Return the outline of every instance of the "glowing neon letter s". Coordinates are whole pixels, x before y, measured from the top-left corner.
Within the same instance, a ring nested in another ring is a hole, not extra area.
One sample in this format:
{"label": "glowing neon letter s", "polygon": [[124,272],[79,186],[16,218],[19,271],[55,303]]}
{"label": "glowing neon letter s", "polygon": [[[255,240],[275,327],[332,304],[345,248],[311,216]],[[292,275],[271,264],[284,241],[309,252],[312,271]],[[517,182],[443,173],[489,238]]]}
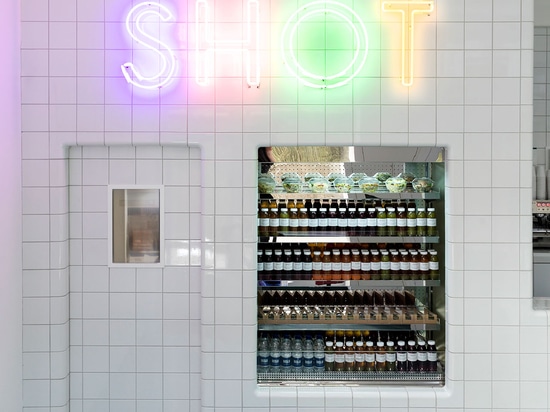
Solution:
{"label": "glowing neon letter s", "polygon": [[[157,54],[160,62],[160,67],[157,73],[151,76],[144,76],[132,62],[126,62],[121,67],[122,72],[127,81],[137,87],[145,89],[154,89],[164,87],[172,78],[176,69],[176,58],[174,52],[164,43],[158,39],[146,33],[143,28],[144,22],[147,17],[154,16],[163,21],[168,21],[173,19],[172,13],[164,6],[160,4],[151,2],[144,2],[138,4],[131,9],[126,18],[126,29],[133,40]],[[132,30],[132,22],[135,26],[136,33]]]}

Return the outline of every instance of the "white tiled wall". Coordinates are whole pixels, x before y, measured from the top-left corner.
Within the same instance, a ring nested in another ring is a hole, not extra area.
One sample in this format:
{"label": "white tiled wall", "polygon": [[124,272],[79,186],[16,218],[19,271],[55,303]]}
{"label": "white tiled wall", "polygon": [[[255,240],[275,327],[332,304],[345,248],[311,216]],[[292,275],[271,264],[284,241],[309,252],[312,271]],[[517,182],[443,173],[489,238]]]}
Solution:
{"label": "white tiled wall", "polygon": [[[24,405],[27,412],[70,410],[165,411],[181,410],[179,400],[192,411],[346,411],[360,412],[482,410],[548,410],[548,321],[546,313],[531,311],[531,244],[530,215],[533,109],[533,0],[437,0],[434,14],[418,18],[415,86],[406,90],[399,81],[397,21],[381,14],[381,1],[345,1],[365,18],[370,38],[369,60],[360,75],[344,88],[324,91],[307,89],[290,76],[281,62],[278,37],[284,21],[302,2],[261,1],[262,87],[249,89],[243,82],[242,66],[233,60],[218,59],[212,84],[202,88],[193,83],[193,31],[194,2],[166,1],[178,16],[177,30],[173,31],[180,63],[179,77],[173,87],[148,94],[126,85],[119,66],[134,56],[122,29],[130,1],[22,0],[22,93],[23,163]],[[447,147],[447,325],[447,379],[445,388],[258,388],[255,383],[255,249],[256,201],[255,162],[257,146],[268,144],[434,145]],[[174,205],[170,213],[192,213],[187,226],[175,215],[166,233],[173,237],[165,269],[148,273],[136,270],[116,274],[105,269],[106,235],[82,217],[91,213],[100,225],[104,211],[87,205],[105,205],[105,183],[167,184],[166,201]],[[242,0],[208,0],[215,8],[216,31],[242,27]],[[177,309],[180,295],[188,295],[188,313],[164,313],[158,307]],[[124,319],[113,318],[114,300],[129,300]],[[201,188],[187,198],[188,177],[200,175]],[[183,157],[188,166],[169,165],[171,149]],[[182,285],[173,271],[184,273],[189,264],[189,283]],[[184,323],[167,336],[171,315]],[[131,354],[131,362],[121,365],[118,350]],[[179,261],[181,245],[189,250],[189,261]],[[140,291],[143,280],[155,291]],[[157,329],[142,335],[144,325]],[[193,386],[200,370],[200,385]]]}

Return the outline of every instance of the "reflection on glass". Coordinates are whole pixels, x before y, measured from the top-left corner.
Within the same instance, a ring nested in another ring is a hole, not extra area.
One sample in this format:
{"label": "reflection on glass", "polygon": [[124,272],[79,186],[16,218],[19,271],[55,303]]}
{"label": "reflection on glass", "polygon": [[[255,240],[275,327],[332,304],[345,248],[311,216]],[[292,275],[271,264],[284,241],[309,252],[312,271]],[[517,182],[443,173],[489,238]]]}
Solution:
{"label": "reflection on glass", "polygon": [[160,189],[113,189],[112,197],[113,217],[112,225],[113,229],[113,263],[160,263]]}

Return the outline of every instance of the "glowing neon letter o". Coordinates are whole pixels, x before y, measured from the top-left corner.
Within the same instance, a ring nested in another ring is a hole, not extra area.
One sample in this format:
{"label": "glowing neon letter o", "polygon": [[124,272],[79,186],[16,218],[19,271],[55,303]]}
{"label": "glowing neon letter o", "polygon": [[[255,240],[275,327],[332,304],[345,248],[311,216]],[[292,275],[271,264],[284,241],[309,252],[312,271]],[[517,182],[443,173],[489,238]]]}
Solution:
{"label": "glowing neon letter o", "polygon": [[[293,13],[287,21],[283,29],[281,37],[281,50],[284,63],[295,77],[306,86],[314,88],[334,88],[342,86],[348,83],[360,72],[364,65],[368,54],[368,38],[366,29],[362,20],[352,9],[345,5],[334,1],[313,1],[301,7]],[[355,52],[353,58],[346,68],[338,73],[330,76],[325,76],[317,75],[306,70],[300,65],[294,52],[292,44],[298,27],[306,18],[318,13],[331,13],[343,20],[352,28],[356,42]],[[346,16],[343,12],[348,12],[359,25],[359,30],[355,25],[350,18]],[[361,59],[355,70],[350,74],[345,74],[352,68],[359,58]],[[304,15],[298,18],[298,15],[309,8],[313,8]],[[332,83],[329,81],[342,78],[339,82]],[[287,47],[291,57],[287,59]],[[338,8],[343,9],[342,13]]]}

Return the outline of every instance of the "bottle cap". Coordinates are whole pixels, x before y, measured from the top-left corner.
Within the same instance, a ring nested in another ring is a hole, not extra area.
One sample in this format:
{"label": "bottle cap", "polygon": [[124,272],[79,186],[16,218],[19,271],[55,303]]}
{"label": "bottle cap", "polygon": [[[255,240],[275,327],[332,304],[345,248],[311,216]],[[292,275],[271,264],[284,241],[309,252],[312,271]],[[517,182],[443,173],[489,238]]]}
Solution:
{"label": "bottle cap", "polygon": [[378,347],[384,347],[384,342],[378,341],[377,344]]}
{"label": "bottle cap", "polygon": [[333,342],[331,341],[327,341],[326,344],[327,347],[331,347],[333,346]]}
{"label": "bottle cap", "polygon": [[353,342],[351,341],[347,341],[346,344],[347,347],[349,347],[353,346]]}
{"label": "bottle cap", "polygon": [[371,346],[373,346],[373,342],[371,341],[367,341],[366,345],[370,347]]}
{"label": "bottle cap", "polygon": [[387,341],[386,345],[389,347],[393,347],[394,346],[394,342],[390,340],[391,341]]}

